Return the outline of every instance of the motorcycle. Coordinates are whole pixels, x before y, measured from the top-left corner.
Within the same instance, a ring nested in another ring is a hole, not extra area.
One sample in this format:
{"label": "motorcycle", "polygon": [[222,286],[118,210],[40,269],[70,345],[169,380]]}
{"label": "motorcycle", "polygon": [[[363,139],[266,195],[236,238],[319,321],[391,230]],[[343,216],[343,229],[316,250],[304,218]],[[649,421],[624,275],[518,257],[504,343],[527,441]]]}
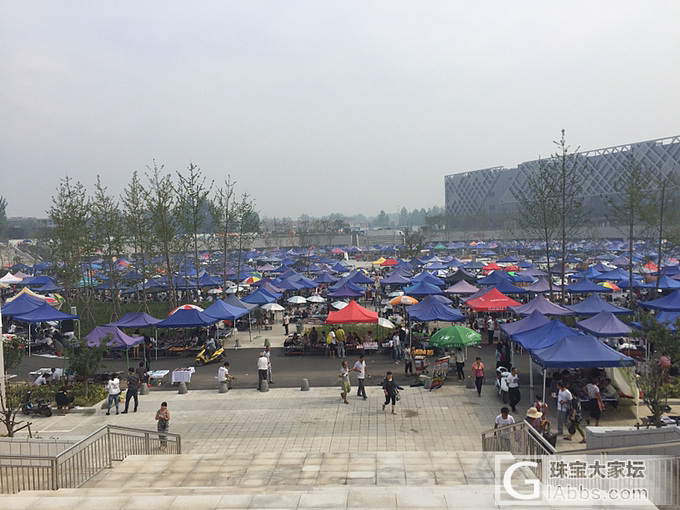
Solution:
{"label": "motorcycle", "polygon": [[196,366],[201,366],[211,362],[220,361],[225,357],[224,347],[217,348],[210,356],[204,346],[201,351],[197,355],[195,359]]}
{"label": "motorcycle", "polygon": [[507,377],[511,374],[505,367],[501,366],[496,369],[497,374],[497,378],[495,383],[495,387],[502,399],[503,403],[508,403],[508,392]]}
{"label": "motorcycle", "polygon": [[28,390],[26,393],[22,407],[22,411],[24,415],[28,415],[32,413],[38,415],[42,415],[46,417],[52,416],[51,402],[43,399],[38,399],[36,403],[32,403],[31,396],[32,391]]}

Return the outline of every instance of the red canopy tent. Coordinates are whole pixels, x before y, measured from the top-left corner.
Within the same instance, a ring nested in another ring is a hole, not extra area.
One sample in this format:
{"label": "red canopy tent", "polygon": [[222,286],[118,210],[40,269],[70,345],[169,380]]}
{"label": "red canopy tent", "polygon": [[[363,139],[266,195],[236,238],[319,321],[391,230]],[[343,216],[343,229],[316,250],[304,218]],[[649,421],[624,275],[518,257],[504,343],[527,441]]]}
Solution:
{"label": "red canopy tent", "polygon": [[506,271],[518,271],[521,269],[516,265],[511,264],[503,268]]}
{"label": "red canopy tent", "polygon": [[395,266],[399,263],[398,262],[396,259],[392,258],[388,258],[383,262],[379,265],[387,267]]}
{"label": "red canopy tent", "polygon": [[356,301],[352,300],[349,304],[339,311],[331,311],[328,316],[326,323],[330,324],[341,323],[378,323],[378,314],[359,305]]}
{"label": "red canopy tent", "polygon": [[516,306],[520,306],[521,304],[503,294],[495,288],[494,288],[487,293],[475,299],[468,301],[465,305],[476,311],[491,312],[506,311],[508,307]]}
{"label": "red canopy tent", "polygon": [[504,268],[496,263],[492,262],[485,266],[484,265],[483,271],[487,274],[495,270],[503,270]]}

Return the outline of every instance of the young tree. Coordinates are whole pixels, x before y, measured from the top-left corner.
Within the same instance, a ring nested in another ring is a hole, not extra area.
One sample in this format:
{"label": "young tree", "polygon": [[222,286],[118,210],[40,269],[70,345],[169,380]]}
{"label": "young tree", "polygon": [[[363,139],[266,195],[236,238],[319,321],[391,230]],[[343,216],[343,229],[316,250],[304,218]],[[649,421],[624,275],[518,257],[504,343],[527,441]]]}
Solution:
{"label": "young tree", "polygon": [[157,248],[165,262],[165,267],[170,288],[170,300],[172,308],[177,307],[177,296],[175,290],[174,279],[173,248],[177,242],[178,232],[177,223],[174,216],[176,201],[172,179],[170,174],[162,174],[164,166],[158,167],[154,160],[153,167],[148,167],[150,172],[147,176],[149,183],[148,205],[153,235]]}
{"label": "young tree", "polygon": [[233,233],[236,224],[237,210],[237,205],[235,201],[235,183],[229,175],[222,186],[216,189],[214,198],[210,203],[210,210],[212,219],[213,235],[217,238],[219,247],[223,254],[223,277],[226,278],[228,267],[228,253],[233,245],[233,237],[229,234]]}
{"label": "young tree", "polygon": [[90,204],[87,198],[84,186],[79,182],[73,182],[67,175],[60,183],[56,196],[52,197],[52,205],[47,212],[54,225],[52,241],[53,245],[53,253],[62,264],[59,272],[60,280],[64,283],[65,297],[70,307],[71,290],[76,287],[82,276],[83,256],[91,252],[90,217]]}
{"label": "young tree", "polygon": [[4,396],[0,396],[0,422],[5,426],[7,437],[14,437],[14,435],[17,431],[17,425],[23,423],[16,418],[19,410],[23,407],[23,398],[26,391],[16,384],[11,385],[7,385]]}
{"label": "young tree", "polygon": [[93,236],[94,241],[104,257],[105,265],[109,267],[110,285],[110,290],[112,294],[112,306],[111,313],[112,317],[120,317],[120,298],[118,292],[118,279],[117,260],[123,250],[124,226],[117,201],[107,194],[107,188],[101,184],[100,176],[97,176],[94,195],[91,201],[91,217]]}
{"label": "young tree", "polygon": [[631,152],[618,174],[619,180],[614,188],[619,192],[605,198],[608,208],[607,216],[612,225],[628,237],[629,279],[630,284],[629,291],[629,307],[635,307],[635,295],[633,287],[633,267],[634,241],[645,233],[649,228],[649,222],[644,220],[652,200],[652,187],[653,177],[648,169],[635,159]]}
{"label": "young tree", "polygon": [[153,252],[150,215],[147,206],[148,194],[139,180],[137,171],[135,171],[121,198],[124,207],[123,220],[129,241],[132,245],[135,271],[137,276],[135,280],[137,301],[143,305],[143,310],[148,313],[146,289],[144,283],[149,274],[146,257],[151,256]]}
{"label": "young tree", "polygon": [[237,279],[240,278],[244,252],[249,249],[252,243],[252,234],[258,232],[259,228],[259,219],[257,214],[254,209],[254,203],[248,194],[244,192],[241,197],[236,209],[236,223],[237,245],[238,260],[237,265]]}
{"label": "young tree", "polygon": [[0,196],[0,240],[6,240],[8,235],[8,224],[6,212],[7,202],[6,198],[4,196]]}
{"label": "young tree", "polygon": [[196,290],[197,300],[200,295],[200,289],[198,275],[199,267],[198,244],[199,233],[203,233],[206,214],[209,202],[208,198],[213,186],[213,180],[206,186],[206,179],[202,174],[200,168],[192,163],[189,164],[187,177],[178,172],[178,189],[182,224],[186,226],[185,229],[193,249],[194,257],[194,263],[196,267]]}
{"label": "young tree", "polygon": [[107,344],[112,340],[112,336],[109,334],[102,339],[99,346],[91,346],[87,344],[87,340],[82,339],[73,345],[65,349],[69,360],[69,368],[79,377],[83,379],[84,383],[85,398],[89,397],[89,379],[98,373],[103,360],[104,354],[107,349]]}

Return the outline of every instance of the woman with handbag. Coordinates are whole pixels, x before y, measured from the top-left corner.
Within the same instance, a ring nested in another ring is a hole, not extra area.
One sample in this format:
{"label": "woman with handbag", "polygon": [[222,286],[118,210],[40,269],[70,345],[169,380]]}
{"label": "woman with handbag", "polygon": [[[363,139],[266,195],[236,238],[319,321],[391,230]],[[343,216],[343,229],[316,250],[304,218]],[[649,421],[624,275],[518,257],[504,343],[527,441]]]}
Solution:
{"label": "woman with handbag", "polygon": [[573,435],[578,431],[582,438],[580,443],[585,444],[586,442],[585,434],[580,424],[582,417],[582,410],[578,393],[572,392],[573,396],[569,404],[570,405],[568,416],[569,420],[567,425],[568,427],[568,436],[565,436],[564,440],[571,440]]}
{"label": "woman with handbag", "polygon": [[381,383],[383,388],[386,399],[382,406],[383,412],[387,406],[391,401],[392,409],[392,414],[396,414],[395,407],[396,401],[400,399],[399,392],[400,387],[396,383],[393,378],[393,375],[391,371],[386,372],[386,376]]}

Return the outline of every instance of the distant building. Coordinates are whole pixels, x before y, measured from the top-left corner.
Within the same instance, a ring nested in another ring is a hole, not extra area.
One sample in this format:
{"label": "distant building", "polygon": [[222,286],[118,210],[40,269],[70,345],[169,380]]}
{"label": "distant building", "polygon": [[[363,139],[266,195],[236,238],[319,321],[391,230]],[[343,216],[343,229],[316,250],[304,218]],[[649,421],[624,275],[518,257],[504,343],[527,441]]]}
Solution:
{"label": "distant building", "polygon": [[[447,214],[455,221],[469,220],[469,226],[482,227],[498,227],[508,215],[516,211],[518,204],[513,195],[525,184],[527,176],[539,169],[539,159],[522,163],[515,168],[496,167],[453,174],[445,176],[445,206]],[[587,160],[583,192],[584,202],[591,212],[591,217],[594,222],[604,220],[606,211],[602,197],[618,193],[615,188],[618,173],[625,163],[631,152],[636,160],[646,167],[666,176],[673,173],[680,179],[680,136],[666,138],[582,152],[577,155]]]}

